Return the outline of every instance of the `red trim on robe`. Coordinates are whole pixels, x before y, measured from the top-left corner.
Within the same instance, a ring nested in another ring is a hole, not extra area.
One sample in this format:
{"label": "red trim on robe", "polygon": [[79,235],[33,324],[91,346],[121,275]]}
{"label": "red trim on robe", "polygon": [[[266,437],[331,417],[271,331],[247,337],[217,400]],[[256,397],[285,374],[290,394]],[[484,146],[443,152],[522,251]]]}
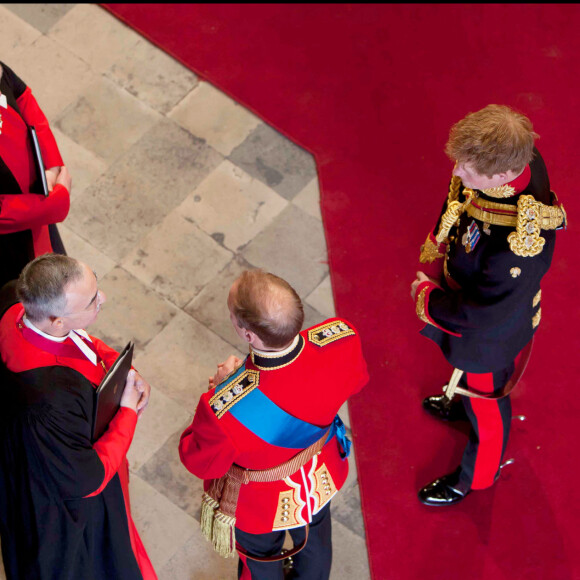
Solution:
{"label": "red trim on robe", "polygon": [[16,101],[22,115],[27,124],[35,127],[44,163],[46,168],[61,167],[64,163],[46,117],[38,104],[29,87],[28,86],[24,92]]}

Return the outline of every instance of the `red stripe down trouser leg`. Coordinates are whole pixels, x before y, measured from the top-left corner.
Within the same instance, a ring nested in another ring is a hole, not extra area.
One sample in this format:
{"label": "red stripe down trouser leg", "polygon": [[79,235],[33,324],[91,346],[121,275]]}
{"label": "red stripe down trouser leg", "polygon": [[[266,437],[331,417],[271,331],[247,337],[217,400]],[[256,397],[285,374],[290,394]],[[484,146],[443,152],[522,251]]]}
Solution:
{"label": "red stripe down trouser leg", "polygon": [[[469,440],[462,458],[460,479],[474,490],[487,488],[493,484],[498,475],[503,454],[508,441],[511,419],[511,405],[509,396],[498,400],[490,400],[467,397],[463,397],[463,403],[472,427]],[[507,368],[497,372],[478,374],[465,372],[462,381],[464,387],[471,388],[481,392],[492,393],[502,388],[513,374],[514,364]]]}

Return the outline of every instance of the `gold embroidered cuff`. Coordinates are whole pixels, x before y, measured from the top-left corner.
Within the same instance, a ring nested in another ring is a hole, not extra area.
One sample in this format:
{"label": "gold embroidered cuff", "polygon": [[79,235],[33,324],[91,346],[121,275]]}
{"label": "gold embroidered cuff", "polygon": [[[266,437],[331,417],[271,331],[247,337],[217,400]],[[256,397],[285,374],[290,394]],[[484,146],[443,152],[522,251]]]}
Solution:
{"label": "gold embroidered cuff", "polygon": [[425,299],[428,288],[427,286],[420,291],[416,301],[416,312],[419,319],[425,323],[430,324],[430,320],[427,318],[425,310]]}

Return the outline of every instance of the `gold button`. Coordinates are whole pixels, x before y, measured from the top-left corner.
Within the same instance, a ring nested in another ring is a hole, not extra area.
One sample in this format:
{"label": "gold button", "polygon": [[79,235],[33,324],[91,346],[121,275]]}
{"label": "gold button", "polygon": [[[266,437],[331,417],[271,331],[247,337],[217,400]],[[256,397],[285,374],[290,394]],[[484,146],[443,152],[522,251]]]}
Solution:
{"label": "gold button", "polygon": [[289,501],[290,500],[286,497],[285,497],[282,499],[282,503],[288,503]]}
{"label": "gold button", "polygon": [[283,514],[283,516],[288,516],[289,514],[289,512],[288,511],[284,511]]}
{"label": "gold button", "polygon": [[288,521],[288,517],[283,517],[282,516],[281,521],[284,522]]}

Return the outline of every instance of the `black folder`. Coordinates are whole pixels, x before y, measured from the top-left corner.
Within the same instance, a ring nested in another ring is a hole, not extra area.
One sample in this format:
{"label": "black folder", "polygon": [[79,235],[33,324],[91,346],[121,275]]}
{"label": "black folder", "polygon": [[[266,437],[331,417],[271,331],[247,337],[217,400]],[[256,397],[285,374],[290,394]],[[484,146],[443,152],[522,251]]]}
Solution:
{"label": "black folder", "polygon": [[132,342],[129,342],[109,370],[96,390],[93,417],[93,421],[92,438],[93,442],[102,436],[111,421],[120,407],[120,401],[125,387],[125,383],[132,364],[133,350],[134,346]]}
{"label": "black folder", "polygon": [[28,129],[32,144],[33,156],[37,174],[38,174],[38,182],[40,186],[40,191],[37,193],[43,193],[46,198],[49,194],[44,164],[36,132],[34,126],[28,126]]}

